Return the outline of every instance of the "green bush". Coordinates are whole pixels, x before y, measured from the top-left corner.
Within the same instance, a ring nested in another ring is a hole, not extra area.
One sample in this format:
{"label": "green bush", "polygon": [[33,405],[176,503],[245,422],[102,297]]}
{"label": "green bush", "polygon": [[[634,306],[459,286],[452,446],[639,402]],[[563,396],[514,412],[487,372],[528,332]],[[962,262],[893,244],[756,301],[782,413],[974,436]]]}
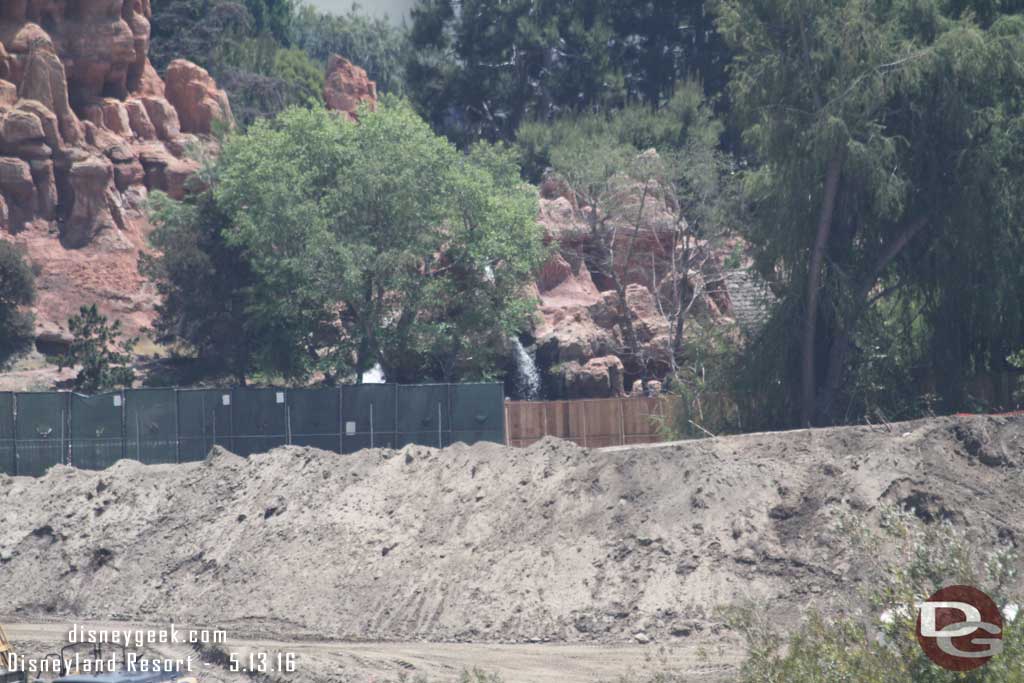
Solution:
{"label": "green bush", "polygon": [[[758,611],[744,608],[731,613],[731,623],[745,635],[750,654],[738,678],[739,683],[950,683],[961,680],[976,683],[1009,683],[1024,680],[1024,642],[1021,638],[1022,620],[1005,621],[1003,636],[1004,650],[983,667],[967,673],[949,672],[932,663],[917,642],[915,631],[917,612],[915,605],[945,586],[957,584],[975,586],[989,594],[1001,609],[1020,600],[1011,594],[1017,558],[1007,549],[982,557],[963,532],[945,523],[923,525],[909,512],[887,509],[882,512],[884,534],[873,533],[858,524],[845,523],[840,530],[864,558],[881,558],[895,554],[896,560],[889,562],[879,560],[871,567],[864,585],[872,587],[839,616],[830,616],[816,610],[810,610],[804,623],[786,638]],[[884,613],[892,617],[883,621],[880,617]]]}

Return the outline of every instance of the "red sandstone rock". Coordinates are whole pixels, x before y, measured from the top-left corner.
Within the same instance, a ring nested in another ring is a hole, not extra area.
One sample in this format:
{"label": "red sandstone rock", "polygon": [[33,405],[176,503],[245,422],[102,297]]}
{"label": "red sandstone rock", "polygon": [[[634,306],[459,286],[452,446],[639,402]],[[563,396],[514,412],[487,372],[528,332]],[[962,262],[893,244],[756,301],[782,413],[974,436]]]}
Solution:
{"label": "red sandstone rock", "polygon": [[[567,397],[606,396],[621,390],[610,360],[590,366],[591,360],[615,358],[631,378],[667,373],[671,366],[671,324],[665,315],[672,287],[669,256],[665,251],[675,228],[673,207],[660,197],[647,196],[639,231],[626,218],[639,215],[639,204],[632,195],[643,196],[639,189],[624,183],[622,203],[627,207],[619,217],[608,218],[615,230],[613,271],[588,272],[585,261],[601,251],[589,223],[589,207],[574,208],[568,189],[553,176],[540,187],[540,220],[547,240],[556,250],[537,275],[537,293],[541,302],[539,319],[534,330],[539,364],[561,378],[562,394]],[[688,291],[702,291],[690,315],[717,320],[725,313],[717,303],[728,299],[707,290],[701,272],[684,273]],[[628,342],[627,322],[631,323],[639,348],[635,355]],[[625,286],[626,308],[621,305],[615,291],[616,279]],[[635,243],[630,263],[625,262],[632,239]],[[697,249],[708,249],[707,245],[697,244]]]}
{"label": "red sandstone rock", "polygon": [[125,107],[129,120],[129,124],[134,135],[139,138],[145,140],[157,140],[157,132],[155,127],[150,119],[144,104],[140,99],[130,99],[125,102]]}
{"label": "red sandstone rock", "polygon": [[234,122],[227,96],[223,90],[218,89],[215,82],[206,70],[184,59],[179,59],[171,62],[165,74],[166,97],[178,112],[182,132],[210,135],[213,131],[214,122],[218,121],[230,127]]}
{"label": "red sandstone rock", "polygon": [[159,189],[181,199],[199,165],[185,157],[187,148],[201,141],[191,133],[208,134],[213,120],[231,116],[226,97],[203,70],[186,62],[175,62],[170,76],[176,87],[169,92],[148,60],[150,0],[14,0],[0,3],[0,239],[19,242],[38,269],[36,314],[40,331],[61,324],[83,304],[97,302],[105,313],[123,321],[130,334],[151,323],[155,302],[153,290],[138,274],[138,254],[148,248],[145,238],[149,228],[143,209],[150,189]]}
{"label": "red sandstone rock", "polygon": [[167,99],[156,96],[145,96],[140,99],[153,126],[159,139],[168,140],[177,137],[181,132],[180,120],[177,112]]}
{"label": "red sandstone rock", "polygon": [[564,371],[565,392],[568,398],[594,398],[624,395],[624,375],[625,371],[621,360],[615,355],[590,359],[584,366],[574,362],[567,364]]}
{"label": "red sandstone rock", "polygon": [[328,109],[344,113],[350,119],[355,120],[360,103],[367,102],[372,110],[376,108],[377,101],[376,83],[368,78],[366,71],[362,68],[354,65],[346,59],[338,55],[332,55],[329,60],[326,73],[323,95]]}
{"label": "red sandstone rock", "polygon": [[13,107],[17,101],[18,97],[17,92],[17,85],[5,80],[0,80],[0,107]]}

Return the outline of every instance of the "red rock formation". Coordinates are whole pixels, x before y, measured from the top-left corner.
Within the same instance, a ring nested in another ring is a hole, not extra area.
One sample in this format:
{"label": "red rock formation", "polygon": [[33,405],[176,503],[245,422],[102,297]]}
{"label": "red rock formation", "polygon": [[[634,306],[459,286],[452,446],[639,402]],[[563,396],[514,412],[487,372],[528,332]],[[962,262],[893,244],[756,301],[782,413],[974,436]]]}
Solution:
{"label": "red rock formation", "polygon": [[122,320],[131,334],[150,323],[153,314],[154,292],[137,274],[138,254],[145,249],[148,226],[143,208],[149,190],[162,190],[180,199],[198,163],[185,157],[186,148],[203,141],[195,136],[209,134],[216,119],[232,125],[230,106],[204,69],[179,59],[168,71],[167,88],[148,60],[150,0],[14,0],[0,4],[0,238],[22,243],[37,272],[39,333],[51,336],[81,304],[97,303],[106,314]]}
{"label": "red rock formation", "polygon": [[183,132],[210,135],[215,121],[230,122],[232,118],[230,105],[224,91],[218,89],[215,82],[206,70],[184,59],[179,59],[171,62],[165,74],[166,92],[167,99],[177,111]]}
{"label": "red rock formation", "polygon": [[[548,393],[567,398],[586,398],[623,394],[626,385],[646,371],[649,378],[668,373],[671,367],[671,324],[663,312],[667,304],[665,287],[668,280],[665,249],[674,226],[671,212],[663,201],[650,197],[638,233],[633,225],[621,224],[615,231],[615,256],[609,272],[592,272],[587,265],[599,250],[588,220],[590,207],[574,207],[573,198],[564,184],[550,177],[540,187],[540,221],[545,230],[546,240],[557,248],[538,273],[535,292],[530,293],[541,301],[534,333],[538,365],[546,372]],[[723,320],[728,314],[728,296],[709,291],[697,301],[691,314],[702,319]],[[625,309],[639,345],[639,358],[632,353],[627,337]],[[624,310],[613,286],[616,280],[624,284],[626,303]],[[632,262],[625,263],[628,243],[636,234]],[[689,282],[702,282],[702,273],[686,273]],[[710,269],[717,268],[717,261],[709,259]]]}
{"label": "red rock formation", "polygon": [[363,102],[368,102],[371,109],[376,109],[377,100],[376,83],[368,78],[366,71],[338,55],[332,55],[329,60],[326,72],[323,96],[328,109],[341,112],[354,121],[358,107]]}

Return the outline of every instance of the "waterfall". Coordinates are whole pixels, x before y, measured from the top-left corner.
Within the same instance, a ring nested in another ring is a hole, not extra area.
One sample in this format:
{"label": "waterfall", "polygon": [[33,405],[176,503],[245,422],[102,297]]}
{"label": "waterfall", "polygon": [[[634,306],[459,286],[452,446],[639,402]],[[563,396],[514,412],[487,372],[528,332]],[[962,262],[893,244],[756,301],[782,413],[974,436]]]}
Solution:
{"label": "waterfall", "polygon": [[528,353],[518,338],[512,337],[516,366],[516,391],[518,398],[528,400],[537,400],[540,396],[540,376],[533,356]]}
{"label": "waterfall", "polygon": [[363,376],[363,384],[384,384],[386,381],[383,371],[379,363],[371,369],[365,372]]}

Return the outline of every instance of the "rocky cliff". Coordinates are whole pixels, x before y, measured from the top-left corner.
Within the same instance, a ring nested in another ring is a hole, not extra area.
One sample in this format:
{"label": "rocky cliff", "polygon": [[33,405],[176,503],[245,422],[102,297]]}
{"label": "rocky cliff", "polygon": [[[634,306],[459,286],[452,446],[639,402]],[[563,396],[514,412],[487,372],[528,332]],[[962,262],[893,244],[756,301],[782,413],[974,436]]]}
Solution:
{"label": "rocky cliff", "polygon": [[205,70],[182,59],[171,63],[163,80],[148,61],[150,0],[5,0],[0,7],[0,237],[22,245],[37,275],[37,332],[43,342],[63,337],[62,326],[82,303],[97,303],[105,313],[122,320],[131,333],[147,325],[153,316],[154,294],[137,272],[138,255],[145,247],[147,229],[144,207],[149,191],[160,190],[180,199],[199,165],[186,150],[202,147],[217,124],[233,125],[228,99]]}
{"label": "rocky cliff", "polygon": [[[543,383],[543,394],[550,398],[597,398],[659,389],[661,379],[671,373],[675,286],[679,284],[687,305],[683,338],[689,345],[700,332],[718,327],[718,334],[738,336],[740,329],[734,322],[757,324],[759,319],[747,320],[759,313],[763,316],[770,302],[767,293],[753,284],[745,269],[730,270],[724,256],[738,245],[734,241],[716,245],[694,238],[687,259],[680,256],[675,213],[663,198],[649,197],[639,227],[628,221],[614,231],[611,262],[599,267],[601,246],[586,219],[591,207],[578,206],[563,186],[549,180],[540,187],[540,221],[553,252],[540,271],[535,290],[528,293],[539,300],[532,348]],[[750,285],[744,292],[742,312],[735,303],[733,282],[739,280]],[[629,340],[627,326],[635,336],[636,352]],[[621,286],[626,306],[622,306],[617,285]],[[652,380],[645,389],[640,380]]]}

